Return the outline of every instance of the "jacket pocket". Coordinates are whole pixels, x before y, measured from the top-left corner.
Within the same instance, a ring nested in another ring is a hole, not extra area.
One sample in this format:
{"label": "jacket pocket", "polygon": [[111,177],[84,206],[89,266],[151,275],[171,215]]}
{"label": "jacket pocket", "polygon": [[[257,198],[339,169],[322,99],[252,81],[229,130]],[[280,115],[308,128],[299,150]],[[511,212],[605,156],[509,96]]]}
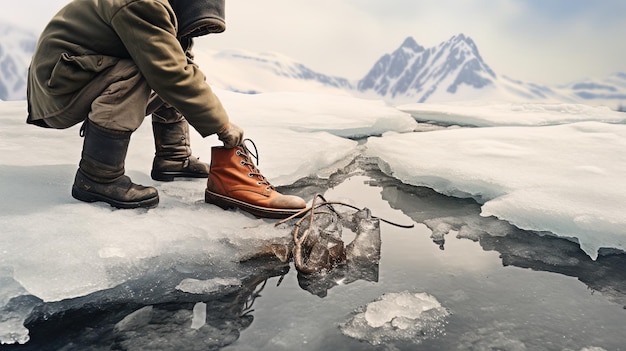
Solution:
{"label": "jacket pocket", "polygon": [[81,89],[101,72],[114,65],[119,61],[119,58],[101,55],[90,55],[72,56],[64,52],[58,60],[53,69],[50,78],[47,83],[51,93],[54,95],[62,95],[76,92]]}

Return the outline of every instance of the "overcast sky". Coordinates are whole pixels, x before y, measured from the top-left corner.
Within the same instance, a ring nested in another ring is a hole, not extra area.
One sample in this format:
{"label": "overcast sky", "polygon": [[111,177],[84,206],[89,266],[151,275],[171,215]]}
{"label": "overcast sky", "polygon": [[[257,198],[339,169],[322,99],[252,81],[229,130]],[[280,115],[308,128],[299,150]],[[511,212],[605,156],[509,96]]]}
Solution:
{"label": "overcast sky", "polygon": [[[603,78],[615,72],[626,72],[626,0],[353,0],[228,0],[226,6],[227,32],[198,39],[197,46],[219,49],[245,49],[257,52],[272,51],[282,53],[321,73],[353,79],[362,78],[382,55],[394,51],[409,35],[426,48],[432,47],[462,32],[474,40],[484,60],[496,73],[525,81],[548,84],[560,84],[588,77]],[[0,5],[0,21],[15,23],[39,31],[56,11],[69,0],[21,0],[17,1],[3,1]]]}

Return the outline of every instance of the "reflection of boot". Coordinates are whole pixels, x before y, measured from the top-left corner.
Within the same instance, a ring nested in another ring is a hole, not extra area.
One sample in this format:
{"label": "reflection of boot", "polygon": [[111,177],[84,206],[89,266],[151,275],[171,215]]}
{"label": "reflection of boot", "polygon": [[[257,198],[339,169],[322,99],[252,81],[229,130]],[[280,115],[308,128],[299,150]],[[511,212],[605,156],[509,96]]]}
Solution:
{"label": "reflection of boot", "polygon": [[90,202],[103,201],[117,208],[155,207],[159,201],[157,189],[151,187],[146,187],[132,183],[129,177],[124,175],[124,164],[132,132],[126,132],[110,130],[99,126],[87,119],[84,125],[84,142],[82,156],[72,189],[72,196],[80,201]]}
{"label": "reflection of boot", "polygon": [[207,164],[199,161],[196,157],[192,156],[191,153],[188,122],[184,119],[174,123],[166,123],[152,122],[156,151],[151,172],[151,176],[154,180],[163,181],[172,181],[176,177],[199,178],[205,178],[208,176],[209,168]]}
{"label": "reflection of boot", "polygon": [[254,164],[250,153],[246,146],[241,145],[232,149],[228,149],[221,147],[213,147],[210,170],[205,195],[206,202],[215,204],[223,208],[230,208],[237,207],[258,217],[273,218],[284,218],[295,214],[306,207],[305,201],[297,196],[279,194],[260,172]]}

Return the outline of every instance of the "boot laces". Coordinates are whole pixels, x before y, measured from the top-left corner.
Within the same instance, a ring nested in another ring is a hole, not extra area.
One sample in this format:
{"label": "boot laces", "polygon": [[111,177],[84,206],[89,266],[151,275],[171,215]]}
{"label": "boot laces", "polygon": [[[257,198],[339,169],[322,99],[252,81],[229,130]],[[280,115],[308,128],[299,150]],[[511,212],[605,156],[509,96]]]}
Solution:
{"label": "boot laces", "polygon": [[[266,189],[270,190],[274,189],[273,185],[269,183],[266,177],[262,175],[260,171],[257,167],[259,163],[259,157],[258,150],[254,142],[250,139],[244,139],[236,152],[236,154],[242,157],[241,164],[249,167],[250,171],[247,176],[251,177],[257,176],[259,180],[256,185],[266,185]],[[254,153],[252,150],[245,142],[249,142],[254,150]],[[254,164],[253,157],[256,161],[256,165]]]}

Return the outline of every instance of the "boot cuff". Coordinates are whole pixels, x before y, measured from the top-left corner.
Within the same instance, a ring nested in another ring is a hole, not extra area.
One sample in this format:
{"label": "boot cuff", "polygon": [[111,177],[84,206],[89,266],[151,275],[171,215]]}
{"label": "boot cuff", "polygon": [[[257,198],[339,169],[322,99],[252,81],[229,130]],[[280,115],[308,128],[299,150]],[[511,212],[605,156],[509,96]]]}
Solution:
{"label": "boot cuff", "polygon": [[200,0],[196,1],[176,0],[170,0],[179,23],[179,31],[178,36],[182,38],[189,38],[201,36],[211,33],[220,33],[226,30],[225,19],[225,0]]}
{"label": "boot cuff", "polygon": [[180,37],[185,37],[189,38],[203,36],[212,33],[220,33],[226,31],[225,22],[222,18],[212,17],[209,17],[200,19],[186,27],[183,27],[180,33]]}

